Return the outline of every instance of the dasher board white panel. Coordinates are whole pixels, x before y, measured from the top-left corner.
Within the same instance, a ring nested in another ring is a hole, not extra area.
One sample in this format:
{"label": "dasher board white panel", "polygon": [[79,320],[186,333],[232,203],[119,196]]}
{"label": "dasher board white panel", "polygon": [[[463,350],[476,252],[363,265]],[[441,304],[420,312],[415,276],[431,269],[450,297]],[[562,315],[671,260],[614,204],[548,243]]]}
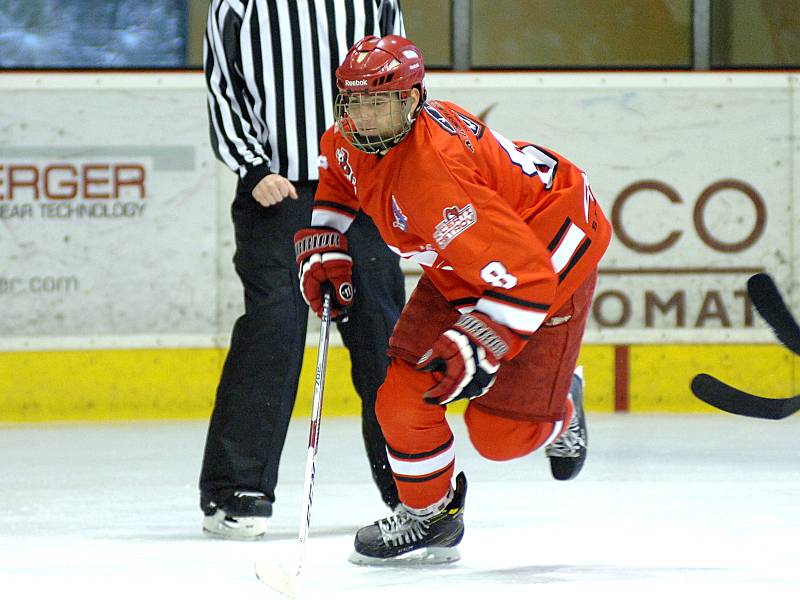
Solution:
{"label": "dasher board white panel", "polygon": [[[605,212],[615,216],[616,235],[602,267],[595,312],[589,323],[586,340],[599,343],[771,342],[772,336],[746,306],[743,295],[748,274],[762,268],[773,274],[796,315],[800,313],[798,273],[800,164],[796,134],[800,112],[796,73],[517,73],[429,74],[429,97],[452,100],[484,118],[505,136],[553,148],[583,167]],[[231,262],[234,248],[229,209],[236,179],[210,154],[204,84],[201,73],[33,73],[0,74],[0,302],[0,339],[10,339],[13,347],[59,347],[85,337],[80,346],[142,344],[145,339],[216,343],[226,338],[242,309],[242,290]],[[136,168],[116,172],[123,179],[145,174],[143,186],[113,184],[114,169],[133,164]],[[14,190],[9,190],[9,166],[28,167],[14,172]],[[35,171],[39,198],[33,185],[24,183]],[[413,267],[408,272],[409,290],[418,274]],[[77,190],[72,200],[47,197],[69,194]],[[317,319],[309,319],[312,340]],[[694,212],[705,194],[703,211]]]}
{"label": "dasher board white panel", "polygon": [[[11,338],[71,337],[161,335],[213,335],[217,330],[216,265],[216,165],[209,148],[202,79],[191,88],[156,86],[89,85],[86,89],[61,85],[71,77],[39,74],[46,84],[11,87],[5,76],[0,78],[0,167],[0,336]],[[114,76],[102,76],[102,81],[113,82]]]}

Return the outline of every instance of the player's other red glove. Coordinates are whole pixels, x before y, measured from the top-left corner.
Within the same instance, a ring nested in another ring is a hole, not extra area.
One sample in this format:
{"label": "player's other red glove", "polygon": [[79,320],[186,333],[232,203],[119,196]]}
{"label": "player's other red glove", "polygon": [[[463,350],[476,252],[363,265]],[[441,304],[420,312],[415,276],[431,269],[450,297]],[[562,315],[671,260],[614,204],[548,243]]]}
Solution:
{"label": "player's other red glove", "polygon": [[295,249],[299,273],[301,292],[306,302],[315,313],[321,317],[323,302],[323,288],[328,285],[333,293],[332,301],[331,319],[347,321],[347,312],[353,301],[354,289],[352,282],[352,259],[348,252],[348,243],[344,234],[332,228],[320,227],[313,227],[300,230],[294,236]]}
{"label": "player's other red glove", "polygon": [[423,395],[426,403],[443,405],[462,398],[470,399],[481,396],[488,392],[494,382],[502,359],[507,356],[514,356],[526,342],[506,327],[493,321],[488,316],[476,311],[461,316],[455,323],[438,338],[431,349],[420,358],[416,367],[419,371],[431,371],[438,382]]}

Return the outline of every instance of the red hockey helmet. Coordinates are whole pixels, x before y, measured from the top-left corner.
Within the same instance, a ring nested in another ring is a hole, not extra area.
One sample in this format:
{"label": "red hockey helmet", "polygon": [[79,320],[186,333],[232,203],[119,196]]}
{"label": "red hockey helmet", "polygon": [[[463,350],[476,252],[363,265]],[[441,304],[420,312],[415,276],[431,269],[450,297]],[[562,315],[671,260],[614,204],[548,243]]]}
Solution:
{"label": "red hockey helmet", "polygon": [[[382,38],[368,36],[360,40],[349,50],[340,66],[336,71],[336,79],[339,92],[335,106],[335,118],[340,131],[357,149],[370,153],[376,153],[394,146],[407,135],[422,106],[425,97],[423,53],[409,40],[399,35],[389,35]],[[355,106],[363,107],[368,104],[372,106],[389,105],[394,112],[389,119],[391,126],[389,131],[361,133],[351,112]],[[410,90],[417,87],[420,97],[418,104],[414,107],[409,99]]]}
{"label": "red hockey helmet", "polygon": [[364,37],[349,50],[342,63],[336,71],[337,86],[341,92],[405,91],[417,86],[424,91],[424,66],[422,52],[409,40],[399,35],[389,35],[382,38],[371,36]]}

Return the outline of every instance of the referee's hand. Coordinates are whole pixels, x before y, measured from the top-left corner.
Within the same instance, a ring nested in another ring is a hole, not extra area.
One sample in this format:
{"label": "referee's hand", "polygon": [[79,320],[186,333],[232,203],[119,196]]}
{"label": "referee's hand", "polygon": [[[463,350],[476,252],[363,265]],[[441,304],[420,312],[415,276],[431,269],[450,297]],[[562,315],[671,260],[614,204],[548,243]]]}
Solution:
{"label": "referee's hand", "polygon": [[278,174],[273,173],[264,177],[255,187],[252,192],[253,198],[260,204],[265,207],[269,207],[279,203],[289,196],[294,199],[298,198],[297,192],[291,182],[284,177]]}

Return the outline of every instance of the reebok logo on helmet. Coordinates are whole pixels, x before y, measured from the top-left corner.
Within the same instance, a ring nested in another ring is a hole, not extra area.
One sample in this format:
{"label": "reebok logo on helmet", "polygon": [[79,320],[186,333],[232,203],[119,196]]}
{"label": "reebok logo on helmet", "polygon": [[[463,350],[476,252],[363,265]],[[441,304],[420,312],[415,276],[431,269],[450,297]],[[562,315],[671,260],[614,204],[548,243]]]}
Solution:
{"label": "reebok logo on helmet", "polygon": [[367,80],[345,80],[345,85],[348,86],[365,86],[368,84]]}

